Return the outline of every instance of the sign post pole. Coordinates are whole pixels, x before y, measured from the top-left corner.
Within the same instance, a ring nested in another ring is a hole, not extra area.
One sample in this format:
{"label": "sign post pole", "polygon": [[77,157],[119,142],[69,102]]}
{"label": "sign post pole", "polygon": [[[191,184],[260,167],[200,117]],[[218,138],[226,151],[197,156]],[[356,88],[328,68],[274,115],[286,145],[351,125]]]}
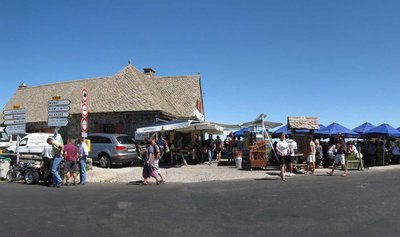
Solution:
{"label": "sign post pole", "polygon": [[17,135],[17,144],[16,148],[17,156],[17,166],[19,163],[20,156],[19,151],[19,147],[20,137],[21,136]]}

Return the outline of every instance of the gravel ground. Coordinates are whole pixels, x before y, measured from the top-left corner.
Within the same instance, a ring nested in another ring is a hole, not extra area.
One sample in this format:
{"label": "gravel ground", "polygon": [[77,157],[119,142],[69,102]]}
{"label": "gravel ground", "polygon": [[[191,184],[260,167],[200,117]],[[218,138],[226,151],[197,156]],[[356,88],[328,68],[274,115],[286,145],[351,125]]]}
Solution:
{"label": "gravel ground", "polygon": [[[161,170],[162,174],[166,176],[167,182],[171,182],[190,183],[208,181],[234,180],[247,179],[262,179],[269,178],[273,179],[280,178],[276,175],[269,175],[267,172],[271,174],[276,171],[265,170],[255,170],[251,171],[247,170],[239,170],[233,165],[223,165],[225,166],[218,165],[215,161],[212,165],[202,164],[163,168]],[[139,182],[143,180],[142,175],[142,167],[126,167],[110,168],[106,169],[94,166],[92,170],[88,171],[88,182],[119,182],[124,183],[135,182]]]}
{"label": "gravel ground", "polygon": [[[203,164],[163,168],[161,169],[162,173],[166,178],[167,182],[190,183],[209,181],[224,181],[249,179],[247,180],[256,179],[279,179],[279,171],[273,168],[269,168],[266,170],[262,170],[262,169],[250,171],[246,169],[242,170],[235,168],[234,163],[230,165],[226,163],[222,165],[218,165],[216,162],[211,165]],[[115,167],[106,169],[94,166],[93,169],[88,171],[88,182],[126,183],[139,182],[143,181],[142,174],[142,167]],[[400,165],[393,165],[389,166],[366,168],[364,172],[379,171],[391,170],[396,169],[400,169]],[[322,169],[324,168],[315,170],[317,175],[325,174],[331,169]],[[297,174],[294,178],[304,176],[303,174]],[[349,171],[350,173],[355,172],[362,172],[360,171]],[[338,175],[341,171],[337,172]]]}

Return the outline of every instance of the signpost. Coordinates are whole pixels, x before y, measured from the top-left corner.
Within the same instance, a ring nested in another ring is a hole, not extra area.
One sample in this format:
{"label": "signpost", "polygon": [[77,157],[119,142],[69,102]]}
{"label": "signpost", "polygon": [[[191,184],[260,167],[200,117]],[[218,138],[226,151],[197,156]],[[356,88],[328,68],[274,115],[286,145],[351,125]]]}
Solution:
{"label": "signpost", "polygon": [[53,99],[48,101],[48,126],[51,127],[56,127],[56,131],[58,127],[68,126],[68,117],[70,116],[69,109],[70,111],[70,106],[71,101],[67,99],[63,99],[62,100],[60,96],[54,96],[51,98]]}
{"label": "signpost", "polygon": [[26,109],[21,109],[20,106],[14,106],[12,110],[6,110],[3,112],[4,116],[3,118],[4,120],[4,125],[6,125],[5,132],[9,135],[17,134],[17,145],[16,149],[17,153],[17,165],[19,162],[19,144],[20,138],[18,134],[22,133],[26,133]]}
{"label": "signpost", "polygon": [[67,126],[68,122],[68,119],[66,118],[48,118],[48,126],[51,127],[60,127]]}

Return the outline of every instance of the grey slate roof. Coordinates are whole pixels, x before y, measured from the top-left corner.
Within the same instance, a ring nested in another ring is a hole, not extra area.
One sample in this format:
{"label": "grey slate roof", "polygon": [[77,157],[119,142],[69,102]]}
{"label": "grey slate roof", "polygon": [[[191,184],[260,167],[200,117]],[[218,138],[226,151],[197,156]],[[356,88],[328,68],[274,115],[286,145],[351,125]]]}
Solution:
{"label": "grey slate roof", "polygon": [[130,64],[114,76],[70,81],[59,83],[36,86],[18,89],[2,110],[12,109],[14,105],[19,105],[23,108],[27,108],[27,122],[32,122],[47,121],[47,112],[48,108],[47,103],[54,96],[61,96],[61,99],[67,99],[71,100],[71,114],[79,114],[81,111],[81,89],[85,86],[88,90],[88,103],[89,113],[127,112],[150,111],[161,111],[165,113],[178,118],[182,117],[187,118],[193,117],[197,99],[202,101],[202,95],[199,75],[191,76],[161,77],[156,76],[152,77],[141,72]]}
{"label": "grey slate roof", "polygon": [[318,118],[319,117],[315,117],[297,116],[289,116],[288,119],[288,128],[291,129],[306,129],[315,130],[319,129]]}

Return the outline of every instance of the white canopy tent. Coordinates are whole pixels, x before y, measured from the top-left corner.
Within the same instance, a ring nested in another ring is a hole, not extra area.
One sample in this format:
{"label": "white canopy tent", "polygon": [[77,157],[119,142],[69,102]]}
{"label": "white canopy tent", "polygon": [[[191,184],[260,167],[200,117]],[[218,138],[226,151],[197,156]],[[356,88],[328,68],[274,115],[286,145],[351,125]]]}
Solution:
{"label": "white canopy tent", "polygon": [[178,129],[176,129],[176,131],[186,133],[192,132],[196,131],[203,132],[210,134],[215,134],[219,135],[223,134],[223,127],[219,126],[219,125],[208,122],[203,122],[199,123],[192,123],[189,127]]}
{"label": "white canopy tent", "polygon": [[190,120],[176,120],[168,122],[162,123],[161,123],[146,127],[138,128],[136,130],[136,134],[149,133],[153,133],[161,131],[170,131],[185,128],[189,127],[192,121]]}

